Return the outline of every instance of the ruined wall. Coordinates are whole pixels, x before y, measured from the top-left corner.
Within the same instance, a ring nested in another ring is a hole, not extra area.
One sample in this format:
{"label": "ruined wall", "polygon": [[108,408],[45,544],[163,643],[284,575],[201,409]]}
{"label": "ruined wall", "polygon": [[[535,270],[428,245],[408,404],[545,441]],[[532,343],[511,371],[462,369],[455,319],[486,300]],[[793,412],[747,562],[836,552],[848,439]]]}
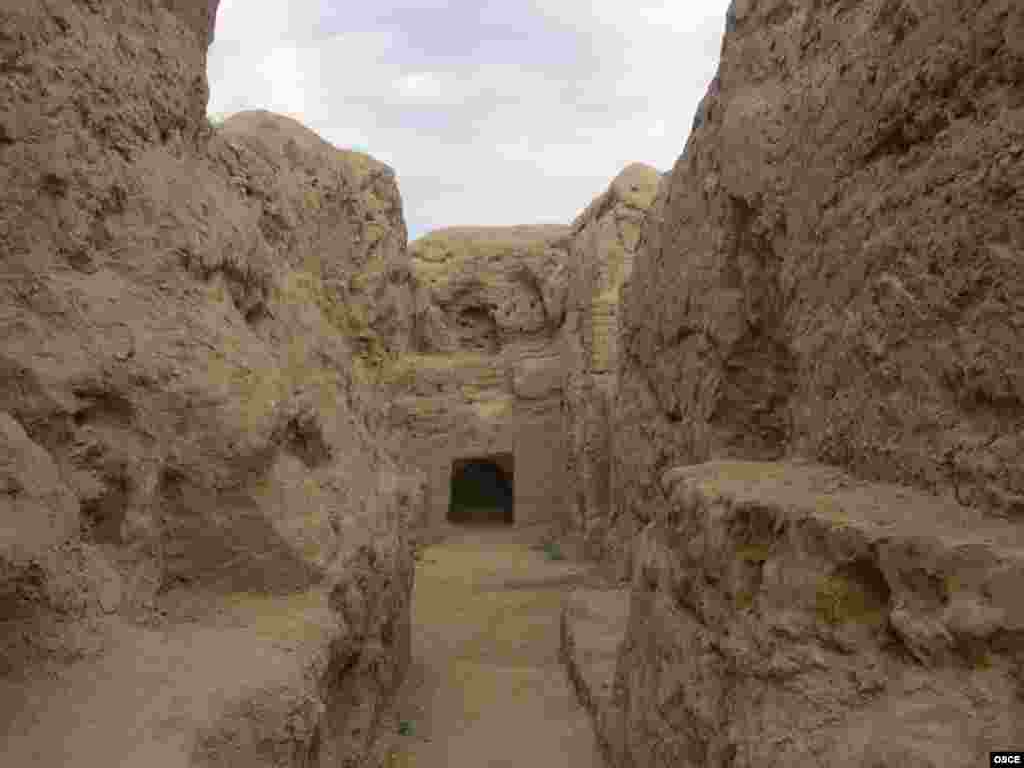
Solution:
{"label": "ruined wall", "polygon": [[766,458],[796,453],[849,468],[859,475],[932,489],[1002,514],[1019,515],[1024,497],[1022,282],[1022,10],[1012,2],[857,2],[828,6],[781,1],[733,3],[719,72],[698,112],[693,132],[653,211],[633,276],[625,292],[622,389],[617,408],[617,515],[648,520],[659,472],[670,465],[722,456]]}
{"label": "ruined wall", "polygon": [[698,111],[686,149],[658,192],[624,296],[619,391],[613,414],[612,517],[606,544],[633,572],[628,626],[621,642],[613,695],[600,719],[614,766],[883,765],[968,766],[983,762],[991,744],[1021,741],[1020,691],[1024,690],[1021,616],[1010,596],[1022,586],[1020,529],[1024,495],[1024,228],[1024,9],[1017,2],[872,0],[827,4],[788,0],[736,0],[730,8],[720,70]]}
{"label": "ruined wall", "polygon": [[[834,468],[802,461],[743,462],[724,460],[669,469],[661,479],[666,501],[635,541],[635,564],[626,611],[614,592],[579,593],[573,600],[577,609],[564,620],[570,669],[596,724],[610,766],[660,768],[820,765],[849,767],[911,765],[933,768],[968,768],[985,762],[994,744],[1018,744],[1024,736],[1024,607],[1017,597],[1024,579],[1024,536],[1020,526],[903,486],[866,482]],[[601,663],[606,637],[618,638],[618,658],[613,670]]]}
{"label": "ruined wall", "polygon": [[523,525],[555,519],[564,507],[565,459],[561,409],[564,374],[563,345],[559,332],[565,316],[565,226],[445,229],[426,236],[410,245],[411,268],[417,284],[413,353],[391,357],[378,378],[392,404],[388,415],[399,439],[395,448],[427,473],[431,508],[424,524],[434,529],[444,524],[449,506],[452,461],[508,451],[515,457],[515,523]]}
{"label": "ruined wall", "polygon": [[[247,765],[280,764],[254,738],[308,755],[359,756],[371,748],[385,702],[407,662],[411,561],[401,521],[416,515],[420,484],[380,449],[374,413],[362,383],[383,341],[400,349],[411,332],[411,294],[402,265],[406,234],[393,172],[366,156],[338,151],[292,121],[263,113],[241,115],[214,133],[206,122],[205,56],[217,2],[120,2],[2,5],[0,19],[0,377],[0,673],[30,678],[35,664],[107,653],[104,635],[135,621],[162,623],[170,597],[293,594],[325,589],[327,630],[289,684],[307,704],[289,733],[248,728],[244,715],[221,714],[240,727],[238,738],[218,742],[215,711],[205,758],[216,762],[217,748],[243,750]],[[241,688],[227,695],[238,712],[253,712]]]}
{"label": "ruined wall", "polygon": [[566,529],[583,541],[589,557],[601,557],[611,516],[610,477],[612,450],[611,410],[617,388],[620,291],[631,272],[646,213],[654,199],[660,176],[652,167],[635,164],[624,169],[605,192],[593,201],[577,218],[571,227],[567,273],[566,319],[562,330],[566,371],[563,430],[568,442],[566,473]]}
{"label": "ruined wall", "polygon": [[515,454],[516,522],[558,521],[574,536],[590,541],[592,555],[599,556],[609,516],[610,418],[617,374],[620,289],[632,268],[646,211],[653,201],[660,176],[655,169],[635,163],[624,170],[568,227],[450,228],[433,233],[411,245],[411,268],[418,286],[413,345],[417,352],[389,359],[380,381],[393,388],[392,423],[399,429],[404,454],[428,473],[431,501],[430,527],[443,524],[449,500],[452,460],[503,452]]}

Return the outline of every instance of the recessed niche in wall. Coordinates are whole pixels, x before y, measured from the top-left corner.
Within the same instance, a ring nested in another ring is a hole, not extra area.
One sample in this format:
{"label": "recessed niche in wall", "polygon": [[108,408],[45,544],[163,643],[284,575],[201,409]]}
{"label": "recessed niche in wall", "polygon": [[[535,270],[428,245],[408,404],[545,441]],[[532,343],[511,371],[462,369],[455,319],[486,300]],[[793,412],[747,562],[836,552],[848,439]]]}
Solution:
{"label": "recessed niche in wall", "polygon": [[456,459],[452,462],[450,503],[448,513],[448,521],[457,524],[514,524],[514,460],[511,452],[489,455]]}

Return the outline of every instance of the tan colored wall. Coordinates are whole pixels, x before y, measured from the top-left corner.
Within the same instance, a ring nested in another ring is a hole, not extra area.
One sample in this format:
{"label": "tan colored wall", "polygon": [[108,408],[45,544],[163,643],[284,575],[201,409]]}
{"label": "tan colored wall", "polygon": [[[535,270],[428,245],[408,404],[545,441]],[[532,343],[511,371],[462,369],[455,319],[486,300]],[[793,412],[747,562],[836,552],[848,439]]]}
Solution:
{"label": "tan colored wall", "polygon": [[563,430],[569,442],[565,472],[567,529],[581,536],[588,557],[602,557],[608,530],[613,523],[610,493],[610,479],[613,431],[609,420],[618,387],[619,327],[618,313],[621,287],[631,272],[646,212],[653,202],[661,176],[656,169],[635,163],[623,170],[603,193],[573,223],[567,262],[566,320],[562,329],[564,343],[562,359],[565,372]]}
{"label": "tan colored wall", "polygon": [[410,244],[412,271],[417,283],[414,351],[400,356],[385,369],[383,378],[390,383],[388,419],[401,438],[398,451],[428,475],[429,512],[423,522],[428,531],[446,527],[453,461],[508,453],[513,456],[514,518],[516,526],[565,518],[566,455],[562,411],[565,370],[563,333],[567,226],[444,229]]}
{"label": "tan colored wall", "polygon": [[552,413],[552,418],[521,425],[515,445],[515,457],[516,471],[515,484],[516,496],[515,519],[516,525],[527,525],[542,522],[561,520],[565,512],[565,438],[558,412]]}
{"label": "tan colored wall", "polygon": [[452,465],[458,459],[492,457],[496,454],[507,453],[513,456],[514,515],[515,525],[526,525],[560,519],[565,509],[565,480],[566,442],[562,434],[560,417],[556,402],[549,412],[527,421],[510,421],[485,431],[468,427],[461,433],[437,436],[430,439],[413,440],[408,447],[407,457],[427,474],[427,517],[422,522],[427,529],[442,529],[446,524],[450,497]]}

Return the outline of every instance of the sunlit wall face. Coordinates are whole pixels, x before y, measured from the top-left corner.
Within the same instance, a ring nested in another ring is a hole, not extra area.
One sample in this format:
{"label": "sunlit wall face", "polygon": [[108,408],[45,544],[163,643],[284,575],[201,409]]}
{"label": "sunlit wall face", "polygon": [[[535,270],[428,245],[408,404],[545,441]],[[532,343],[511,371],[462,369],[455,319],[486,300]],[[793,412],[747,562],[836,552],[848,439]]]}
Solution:
{"label": "sunlit wall face", "polygon": [[557,3],[523,0],[484,4],[467,0],[360,3],[326,0],[260,3],[255,0],[222,0],[208,66],[211,92],[210,113],[218,117],[245,109],[266,109],[295,117],[340,147],[363,149],[397,169],[411,238],[442,226],[569,222],[627,164],[639,161],[667,171],[682,152],[696,108],[717,68],[729,0],[637,0],[561,0]]}

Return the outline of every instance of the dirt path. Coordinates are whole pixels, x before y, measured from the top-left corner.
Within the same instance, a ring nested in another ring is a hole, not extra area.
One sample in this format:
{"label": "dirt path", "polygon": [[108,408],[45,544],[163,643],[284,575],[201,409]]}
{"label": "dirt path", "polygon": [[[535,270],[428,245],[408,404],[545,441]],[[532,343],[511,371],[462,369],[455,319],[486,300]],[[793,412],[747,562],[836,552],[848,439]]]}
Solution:
{"label": "dirt path", "polygon": [[398,743],[392,762],[394,768],[497,768],[527,766],[550,768],[599,768],[602,764],[587,714],[576,701],[558,656],[560,607],[571,584],[580,581],[582,566],[547,559],[543,552],[532,549],[543,533],[537,530],[486,528],[466,530],[424,551],[417,569],[413,608],[413,663],[399,703],[398,716],[413,732]]}

